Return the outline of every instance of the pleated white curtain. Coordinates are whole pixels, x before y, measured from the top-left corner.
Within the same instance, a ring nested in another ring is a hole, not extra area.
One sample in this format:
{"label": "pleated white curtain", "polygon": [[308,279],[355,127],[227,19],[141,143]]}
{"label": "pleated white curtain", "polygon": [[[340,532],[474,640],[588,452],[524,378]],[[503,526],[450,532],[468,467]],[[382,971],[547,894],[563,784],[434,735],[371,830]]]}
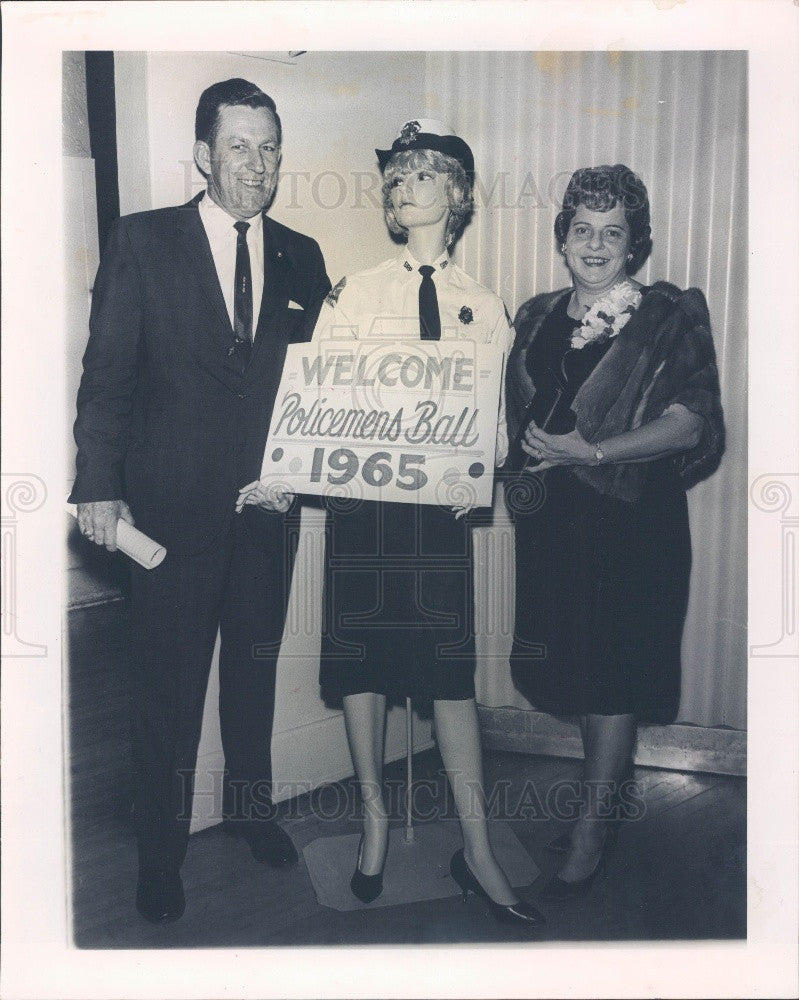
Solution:
{"label": "pleated white curtain", "polygon": [[[727,450],[718,473],[689,493],[694,558],[690,602],[683,644],[683,691],[679,722],[746,728],[746,355],[747,349],[746,54],[742,52],[513,52],[429,53],[426,62],[427,115],[447,120],[473,145],[477,166],[476,215],[455,252],[466,271],[502,296],[511,315],[531,295],[568,285],[568,275],[555,248],[552,226],[569,176],[577,167],[622,161],[642,176],[650,193],[654,250],[638,277],[645,283],[664,278],[682,287],[699,286],[708,298],[719,364],[728,435]],[[530,707],[511,684],[508,662],[513,620],[513,536],[500,508],[492,528],[480,530],[477,549],[478,698],[484,705]]]}

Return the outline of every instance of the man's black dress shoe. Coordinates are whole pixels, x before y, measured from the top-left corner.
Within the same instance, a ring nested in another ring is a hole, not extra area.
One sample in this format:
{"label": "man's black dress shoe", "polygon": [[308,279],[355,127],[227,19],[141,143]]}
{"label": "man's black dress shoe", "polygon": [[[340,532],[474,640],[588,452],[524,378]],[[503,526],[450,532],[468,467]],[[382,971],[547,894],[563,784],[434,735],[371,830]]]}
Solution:
{"label": "man's black dress shoe", "polygon": [[140,874],[136,894],[136,906],[140,915],[152,923],[166,923],[178,920],[183,915],[185,908],[185,897],[181,878],[177,872],[155,871]]}
{"label": "man's black dress shoe", "polygon": [[298,863],[298,854],[288,834],[274,821],[257,821],[247,822],[226,820],[222,823],[224,832],[230,836],[243,838],[247,843],[255,860],[275,868],[288,868]]}

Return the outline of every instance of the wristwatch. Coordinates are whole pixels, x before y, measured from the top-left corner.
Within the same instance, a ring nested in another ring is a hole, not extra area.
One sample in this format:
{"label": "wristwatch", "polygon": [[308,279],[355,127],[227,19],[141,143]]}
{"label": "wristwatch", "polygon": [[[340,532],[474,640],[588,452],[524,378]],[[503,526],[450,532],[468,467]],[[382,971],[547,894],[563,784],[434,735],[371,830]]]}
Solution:
{"label": "wristwatch", "polygon": [[601,442],[596,445],[594,456],[595,458],[595,464],[600,465],[604,460],[605,456],[603,451]]}

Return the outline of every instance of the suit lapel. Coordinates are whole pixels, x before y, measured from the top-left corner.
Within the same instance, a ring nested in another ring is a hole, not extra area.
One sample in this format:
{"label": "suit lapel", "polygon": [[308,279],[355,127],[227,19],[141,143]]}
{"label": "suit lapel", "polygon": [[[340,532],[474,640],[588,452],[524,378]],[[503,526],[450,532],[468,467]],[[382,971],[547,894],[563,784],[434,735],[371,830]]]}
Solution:
{"label": "suit lapel", "polygon": [[208,300],[230,338],[234,335],[210,246],[204,227],[199,215],[198,205],[202,195],[199,195],[186,205],[179,207],[177,221],[178,239],[183,250],[190,260],[193,272]]}
{"label": "suit lapel", "polygon": [[[264,287],[258,319],[255,331],[253,351],[247,368],[252,374],[258,369],[257,358],[262,354],[280,363],[277,367],[282,369],[282,358],[285,348],[282,325],[279,320],[286,310],[293,285],[294,271],[288,253],[271,226],[268,217],[263,215],[264,263]],[[179,244],[189,260],[192,271],[222,326],[217,328],[226,343],[235,338],[208,239],[199,214],[198,205],[202,195],[198,195],[187,204],[178,208],[177,231]],[[274,350],[277,343],[282,349]]]}
{"label": "suit lapel", "polygon": [[264,214],[263,219],[264,258],[264,286],[257,326],[255,332],[255,349],[265,340],[271,339],[280,330],[277,320],[288,305],[292,267],[285,249],[272,230],[268,218]]}
{"label": "suit lapel", "polygon": [[275,392],[279,384],[289,340],[285,323],[288,304],[294,285],[294,269],[285,246],[276,234],[268,219],[264,215],[264,288],[253,350],[247,373],[247,379],[263,380],[271,392]]}

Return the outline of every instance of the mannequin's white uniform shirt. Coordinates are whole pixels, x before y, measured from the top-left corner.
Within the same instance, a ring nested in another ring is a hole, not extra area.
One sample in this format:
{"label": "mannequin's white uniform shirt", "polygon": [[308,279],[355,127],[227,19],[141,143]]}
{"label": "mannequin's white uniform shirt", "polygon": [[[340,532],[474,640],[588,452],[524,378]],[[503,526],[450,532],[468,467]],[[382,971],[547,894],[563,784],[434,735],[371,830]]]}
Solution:
{"label": "mannequin's white uniform shirt", "polygon": [[[323,304],[313,339],[366,339],[419,340],[419,317],[418,298],[421,279],[417,263],[404,247],[400,254],[374,267],[344,278],[335,286]],[[434,264],[433,281],[436,287],[441,325],[441,340],[465,339],[498,345],[508,357],[513,341],[513,334],[503,302],[497,295],[471,278],[444,253]],[[500,466],[507,456],[508,444],[504,391],[501,386],[495,463]]]}

